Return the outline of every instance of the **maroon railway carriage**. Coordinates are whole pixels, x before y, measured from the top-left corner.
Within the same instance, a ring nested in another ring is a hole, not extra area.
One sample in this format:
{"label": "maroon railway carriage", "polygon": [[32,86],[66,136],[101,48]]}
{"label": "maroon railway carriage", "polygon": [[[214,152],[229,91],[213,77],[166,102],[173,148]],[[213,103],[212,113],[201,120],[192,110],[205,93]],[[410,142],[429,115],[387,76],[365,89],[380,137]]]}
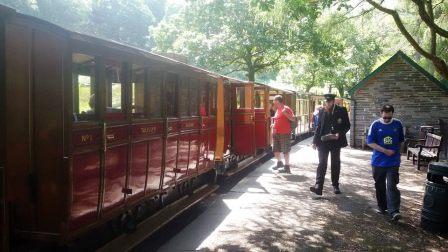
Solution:
{"label": "maroon railway carriage", "polygon": [[72,33],[46,22],[16,13],[10,9],[2,8],[1,29],[2,68],[1,81],[1,131],[2,135],[0,164],[2,175],[5,167],[6,194],[2,196],[2,213],[9,212],[8,216],[0,219],[2,223],[9,219],[10,235],[22,239],[64,243],[120,215],[122,220],[127,212],[140,209],[142,202],[161,202],[165,204],[175,200],[199,183],[200,175],[212,172],[216,139],[216,86],[218,76],[180,63],[133,48],[83,35]]}
{"label": "maroon railway carriage", "polygon": [[[270,146],[269,137],[270,139],[270,122],[268,102],[269,96],[269,87],[262,84],[237,80],[226,77],[223,94],[225,111],[224,122],[225,128],[224,132],[223,149],[224,156],[227,157],[226,161],[228,164],[235,160],[240,161],[251,157],[255,157],[259,154],[265,152]],[[216,137],[219,141],[220,136]]]}
{"label": "maroon railway carriage", "polygon": [[11,240],[19,241],[65,245],[104,227],[121,232],[135,228],[135,224],[186,195],[192,195],[195,189],[215,182],[216,170],[224,173],[238,165],[238,161],[260,158],[270,146],[269,87],[262,84],[237,80],[222,76],[135,48],[71,32],[39,19],[20,14],[8,8],[0,6],[0,183],[0,233],[5,245]]}

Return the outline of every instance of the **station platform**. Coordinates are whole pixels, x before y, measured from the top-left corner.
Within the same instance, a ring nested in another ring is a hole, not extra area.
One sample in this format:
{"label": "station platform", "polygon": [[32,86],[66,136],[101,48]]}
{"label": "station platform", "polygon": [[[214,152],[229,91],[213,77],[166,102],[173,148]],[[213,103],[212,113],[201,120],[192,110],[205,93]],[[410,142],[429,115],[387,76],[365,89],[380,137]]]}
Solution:
{"label": "station platform", "polygon": [[294,145],[291,152],[292,174],[284,175],[272,170],[276,160],[271,159],[254,170],[227,192],[215,195],[207,200],[207,209],[164,244],[158,251],[275,251],[332,250],[356,251],[363,250],[408,250],[412,251],[433,250],[448,250],[448,238],[424,231],[419,226],[426,176],[425,171],[418,171],[404,156],[401,169],[399,186],[402,196],[402,206],[401,211],[403,218],[397,223],[389,222],[388,217],[377,214],[373,180],[371,175],[370,158],[372,152],[346,148],[341,153],[341,195],[335,195],[332,190],[330,179],[330,168],[327,172],[323,197],[315,196],[308,190],[314,183],[318,160],[316,151],[311,148],[311,138]]}

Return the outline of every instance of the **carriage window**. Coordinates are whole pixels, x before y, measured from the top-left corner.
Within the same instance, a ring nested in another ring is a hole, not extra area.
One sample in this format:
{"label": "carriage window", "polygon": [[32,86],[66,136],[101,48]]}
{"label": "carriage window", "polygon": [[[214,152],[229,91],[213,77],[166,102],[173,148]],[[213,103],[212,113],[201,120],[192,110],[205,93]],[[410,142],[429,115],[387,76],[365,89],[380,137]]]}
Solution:
{"label": "carriage window", "polygon": [[109,61],[105,64],[106,78],[106,109],[107,113],[119,113],[123,112],[122,107],[123,101],[123,97],[124,91],[123,93],[122,72],[122,67],[121,63]]}
{"label": "carriage window", "polygon": [[309,115],[309,101],[305,101],[304,112],[305,115]]}
{"label": "carriage window", "polygon": [[199,112],[201,116],[207,116],[208,114],[208,90],[207,83],[201,83],[200,86],[199,91],[200,89],[200,110]]}
{"label": "carriage window", "polygon": [[231,102],[232,98],[231,95],[231,90],[230,86],[225,86],[225,93],[224,102],[225,108],[225,112],[230,112],[231,110]]}
{"label": "carriage window", "polygon": [[265,95],[263,90],[256,90],[255,93],[254,97],[255,103],[255,108],[264,108],[265,104]]}
{"label": "carriage window", "polygon": [[74,121],[87,121],[95,119],[96,109],[96,99],[95,92],[96,94],[95,75],[95,61],[94,57],[82,54],[73,54],[72,58],[73,64],[73,113]]}
{"label": "carriage window", "polygon": [[306,115],[310,112],[308,112],[308,108],[307,101],[305,100],[301,100],[300,105],[300,114],[302,115]]}
{"label": "carriage window", "polygon": [[167,117],[176,117],[178,113],[177,112],[177,92],[176,87],[178,83],[178,76],[174,74],[168,74],[167,77],[165,93],[164,99],[165,98],[166,109],[166,113]]}
{"label": "carriage window", "polygon": [[163,81],[163,72],[151,72],[149,76],[149,84],[148,88],[149,92],[149,111],[150,117],[154,118],[158,118],[161,117],[161,98],[162,91],[161,89]]}
{"label": "carriage window", "polygon": [[189,98],[190,100],[189,93],[189,82],[187,78],[184,78],[180,81],[179,86],[179,97],[180,99],[179,104],[179,108],[180,116],[188,116],[189,114]]}
{"label": "carriage window", "polygon": [[236,108],[240,109],[241,108],[245,108],[245,88],[243,87],[237,87],[236,90]]}
{"label": "carriage window", "polygon": [[210,83],[210,98],[211,106],[210,111],[211,115],[216,115],[217,107],[217,87],[215,83]]}
{"label": "carriage window", "polygon": [[131,80],[132,90],[132,115],[136,118],[144,118],[145,116],[145,70],[142,66],[133,65],[132,70]]}
{"label": "carriage window", "polygon": [[189,93],[190,97],[190,112],[192,116],[197,116],[198,114],[198,80],[192,79],[191,78],[189,87],[190,89]]}

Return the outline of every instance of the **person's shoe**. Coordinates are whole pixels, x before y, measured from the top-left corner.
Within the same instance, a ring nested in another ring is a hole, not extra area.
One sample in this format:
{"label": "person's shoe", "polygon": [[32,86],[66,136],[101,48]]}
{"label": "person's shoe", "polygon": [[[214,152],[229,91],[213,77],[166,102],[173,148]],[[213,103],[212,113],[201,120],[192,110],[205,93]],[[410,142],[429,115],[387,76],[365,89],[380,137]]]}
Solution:
{"label": "person's shoe", "polygon": [[290,166],[289,165],[285,165],[284,168],[285,169],[279,170],[279,173],[282,173],[291,174]]}
{"label": "person's shoe", "polygon": [[401,215],[399,212],[396,212],[392,213],[391,217],[391,221],[397,222],[397,221],[401,219],[402,216]]}
{"label": "person's shoe", "polygon": [[333,186],[334,192],[336,194],[341,194],[341,192],[339,188],[339,186]]}
{"label": "person's shoe", "polygon": [[323,189],[324,188],[319,188],[315,186],[311,186],[313,187],[310,187],[310,191],[316,194],[316,195],[320,195],[321,197]]}
{"label": "person's shoe", "polygon": [[284,165],[282,161],[278,161],[277,164],[277,168],[285,167],[284,166]]}
{"label": "person's shoe", "polygon": [[374,210],[376,211],[375,212],[378,214],[384,215],[387,214],[387,210],[386,209],[378,208]]}
{"label": "person's shoe", "polygon": [[277,170],[282,167],[284,166],[282,161],[277,161],[277,164],[274,168],[273,166],[273,170]]}

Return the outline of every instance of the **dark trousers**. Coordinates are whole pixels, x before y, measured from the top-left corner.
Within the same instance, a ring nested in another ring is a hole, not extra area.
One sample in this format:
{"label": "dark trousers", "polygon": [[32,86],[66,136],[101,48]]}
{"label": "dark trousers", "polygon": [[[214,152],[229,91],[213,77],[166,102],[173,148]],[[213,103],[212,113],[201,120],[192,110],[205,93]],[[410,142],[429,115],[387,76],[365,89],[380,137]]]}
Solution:
{"label": "dark trousers", "polygon": [[372,167],[372,171],[375,184],[377,202],[380,209],[387,210],[391,214],[399,211],[400,205],[400,192],[397,187],[397,185],[399,182],[399,167]]}
{"label": "dark trousers", "polygon": [[316,185],[320,188],[322,188],[324,183],[328,162],[328,157],[331,152],[331,180],[333,186],[339,186],[340,166],[340,152],[341,148],[337,147],[330,147],[324,144],[324,145],[318,147],[319,164],[317,169],[316,180]]}

